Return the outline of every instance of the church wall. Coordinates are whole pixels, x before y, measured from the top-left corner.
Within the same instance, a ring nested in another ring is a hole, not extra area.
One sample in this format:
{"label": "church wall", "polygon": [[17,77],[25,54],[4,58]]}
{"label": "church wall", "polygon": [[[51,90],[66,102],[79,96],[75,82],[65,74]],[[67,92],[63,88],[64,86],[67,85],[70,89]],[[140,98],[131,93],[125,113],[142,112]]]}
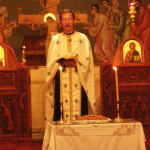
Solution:
{"label": "church wall", "polygon": [[[4,7],[3,6],[7,8],[9,15],[8,19],[7,17],[6,20],[8,24],[11,20],[12,20],[16,19],[18,23],[18,13],[17,8],[18,6],[22,6],[23,7],[22,12],[25,15],[35,15],[39,14],[42,9],[43,9],[40,3],[41,2],[44,0],[22,0],[24,1],[16,0],[11,1],[7,0],[0,0],[0,7]],[[81,10],[79,11],[83,14],[87,14],[88,16],[88,20],[91,21],[92,21],[92,17],[90,13],[90,8],[91,4],[98,4],[100,12],[104,13],[105,11],[101,4],[100,0],[68,0],[61,0],[58,6],[58,12],[59,12],[63,9],[68,8],[73,10],[74,11]],[[9,42],[11,46],[14,50],[18,58],[19,60],[20,58],[20,50],[23,40],[24,36],[37,36],[41,33],[40,32],[39,30],[33,31],[26,26],[27,25],[19,24],[19,27],[13,29],[12,31],[12,35],[8,38],[8,42]],[[85,31],[81,29],[82,25],[83,24],[78,24],[74,26],[76,30],[85,33],[89,38],[93,49],[96,37],[92,37]],[[120,5],[119,8],[127,10],[127,5],[128,1],[127,0],[125,1],[119,0]],[[142,5],[146,5],[145,6],[150,3],[150,1],[148,0],[142,0]],[[110,3],[111,5],[111,0]]]}
{"label": "church wall", "polygon": [[[31,96],[32,118],[32,131],[34,138],[42,139],[42,138],[44,131],[44,104],[42,100],[42,92],[44,84],[44,79],[38,76],[41,72],[44,73],[43,67],[39,67],[39,69],[37,70],[31,69]],[[0,7],[6,6],[7,10],[8,10],[9,16],[10,17],[6,18],[7,23],[9,23],[12,19],[16,19],[18,23],[18,13],[17,9],[18,5],[23,7],[22,12],[25,15],[38,15],[41,11],[43,9],[40,3],[43,0],[12,0],[14,1],[6,0],[0,0]],[[17,28],[12,29],[12,33],[10,37],[8,37],[8,42],[15,52],[17,56],[18,60],[20,60],[20,52],[24,37],[27,36],[39,36],[41,31],[37,30],[31,30],[27,25],[23,24],[18,24]],[[90,8],[91,4],[98,4],[100,9],[99,11],[103,13],[105,12],[105,11],[102,6],[100,0],[61,0],[57,8],[59,13],[62,9],[68,8],[73,10],[74,11],[81,10],[79,11],[83,14],[87,14],[88,16],[88,21],[92,21],[92,16],[90,13]],[[100,72],[100,68],[99,67],[95,67],[95,73],[96,93],[97,99],[100,99],[100,78],[99,76]],[[86,34],[88,37],[91,43],[92,49],[94,48],[95,40],[96,42],[96,37],[92,37],[89,35],[87,31],[82,30],[83,25],[81,24],[75,24],[75,28],[76,30]],[[119,0],[120,6],[119,8],[127,10],[127,5],[128,1],[120,0]],[[148,0],[142,0],[142,5],[146,5],[150,3],[150,1]],[[44,77],[44,74],[43,75],[42,77]],[[111,5],[111,0],[110,3]]]}

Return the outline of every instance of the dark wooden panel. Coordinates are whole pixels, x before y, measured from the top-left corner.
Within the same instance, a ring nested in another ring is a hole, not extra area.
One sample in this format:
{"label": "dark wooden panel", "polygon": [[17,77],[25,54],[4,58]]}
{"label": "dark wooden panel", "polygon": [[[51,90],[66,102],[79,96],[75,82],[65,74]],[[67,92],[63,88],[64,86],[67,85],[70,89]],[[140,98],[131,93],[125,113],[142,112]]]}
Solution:
{"label": "dark wooden panel", "polygon": [[42,36],[25,36],[23,42],[22,46],[25,46],[26,48],[26,64],[29,66],[44,66],[46,65],[45,52],[45,41],[46,37]]}
{"label": "dark wooden panel", "polygon": [[[137,66],[138,65],[134,66],[130,66],[119,66],[117,67],[118,71],[119,94],[120,114],[121,118],[131,118],[140,121],[145,126],[150,126],[150,66],[141,65]],[[117,117],[116,104],[116,98],[115,77],[115,73],[111,65],[112,64],[108,64],[102,63],[101,70],[101,74],[102,92],[103,102],[102,111],[103,115],[104,115],[111,118],[115,118]]]}
{"label": "dark wooden panel", "polygon": [[20,145],[21,146],[27,146],[31,145],[31,93],[29,80],[30,74],[28,67],[29,66],[20,66],[16,67],[19,69],[15,70],[10,70],[4,69],[4,68],[0,70],[0,147],[14,147],[14,148]]}

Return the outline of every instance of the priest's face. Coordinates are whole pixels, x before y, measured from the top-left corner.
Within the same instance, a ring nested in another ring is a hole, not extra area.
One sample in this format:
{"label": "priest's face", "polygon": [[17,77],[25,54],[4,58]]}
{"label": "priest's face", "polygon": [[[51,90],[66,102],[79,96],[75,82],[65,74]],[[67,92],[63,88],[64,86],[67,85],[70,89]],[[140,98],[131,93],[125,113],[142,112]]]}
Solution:
{"label": "priest's face", "polygon": [[61,25],[63,29],[64,33],[69,34],[73,32],[75,30],[73,28],[74,22],[73,18],[72,13],[68,12],[69,13],[62,13],[61,16]]}

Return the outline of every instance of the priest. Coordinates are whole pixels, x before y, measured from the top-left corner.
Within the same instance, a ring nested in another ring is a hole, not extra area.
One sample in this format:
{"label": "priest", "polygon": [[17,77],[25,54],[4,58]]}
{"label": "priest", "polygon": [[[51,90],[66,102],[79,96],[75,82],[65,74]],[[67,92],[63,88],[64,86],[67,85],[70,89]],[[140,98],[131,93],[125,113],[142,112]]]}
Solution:
{"label": "priest", "polygon": [[56,86],[55,81],[57,73],[59,69],[59,65],[63,67],[62,76],[62,90],[62,95],[63,113],[63,117],[65,121],[70,121],[75,118],[81,116],[81,102],[82,104],[81,95],[82,86],[87,96],[88,110],[88,114],[95,114],[95,96],[94,73],[94,66],[93,61],[92,50],[88,38],[83,34],[74,30],[73,26],[74,24],[74,15],[71,10],[65,9],[60,15],[60,23],[64,31],[54,36],[51,41],[48,48],[48,54],[46,67],[47,71],[46,75],[45,96],[45,115],[46,122],[54,120],[54,110],[56,102],[56,96],[55,92]]}

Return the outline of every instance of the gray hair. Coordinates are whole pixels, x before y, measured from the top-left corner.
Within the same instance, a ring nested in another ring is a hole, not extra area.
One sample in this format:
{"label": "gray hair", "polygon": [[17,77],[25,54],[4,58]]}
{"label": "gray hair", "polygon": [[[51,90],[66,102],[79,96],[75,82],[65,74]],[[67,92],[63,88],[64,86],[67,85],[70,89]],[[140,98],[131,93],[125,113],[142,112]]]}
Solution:
{"label": "gray hair", "polygon": [[72,15],[74,21],[75,17],[75,15],[72,10],[68,9],[64,9],[60,14],[59,17],[61,22],[61,15],[67,13],[69,13],[69,11]]}

